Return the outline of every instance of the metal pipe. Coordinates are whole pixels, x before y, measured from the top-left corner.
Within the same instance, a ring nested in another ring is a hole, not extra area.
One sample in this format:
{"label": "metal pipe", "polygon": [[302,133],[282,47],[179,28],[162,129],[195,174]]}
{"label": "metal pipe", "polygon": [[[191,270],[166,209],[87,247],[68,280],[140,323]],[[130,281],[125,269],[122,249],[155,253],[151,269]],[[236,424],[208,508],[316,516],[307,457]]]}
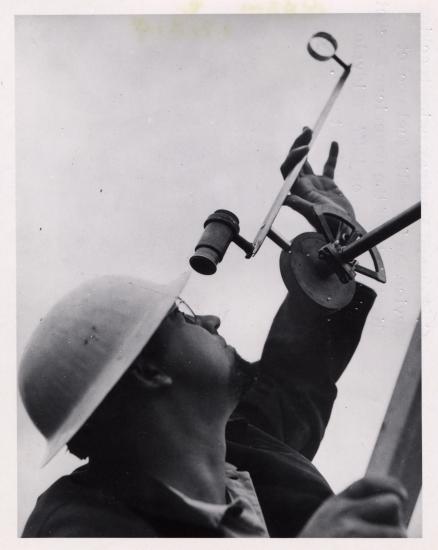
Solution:
{"label": "metal pipe", "polygon": [[362,254],[403,229],[414,222],[421,218],[421,203],[419,202],[376,228],[370,231],[365,235],[353,243],[342,248],[339,254],[339,259],[344,263],[350,262]]}

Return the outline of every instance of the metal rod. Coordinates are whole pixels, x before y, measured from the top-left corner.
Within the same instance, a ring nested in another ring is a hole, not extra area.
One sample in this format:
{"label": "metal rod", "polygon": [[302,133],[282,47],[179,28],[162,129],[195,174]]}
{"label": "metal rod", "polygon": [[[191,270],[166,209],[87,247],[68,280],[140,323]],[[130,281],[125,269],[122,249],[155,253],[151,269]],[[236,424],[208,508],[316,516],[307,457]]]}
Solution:
{"label": "metal rod", "polygon": [[311,141],[309,145],[309,153],[311,147],[315,141],[319,134],[329,115],[331,110],[339,95],[350,73],[351,69],[351,65],[348,65],[339,79],[327,101],[316,122],[313,128],[313,132]]}
{"label": "metal rod", "polygon": [[351,66],[350,64],[350,66],[343,62],[337,55],[333,54],[332,59],[333,59],[346,70],[350,70]]}
{"label": "metal rod", "polygon": [[353,243],[344,247],[339,254],[339,259],[344,263],[351,261],[370,249],[398,232],[414,222],[421,218],[421,203],[419,202],[371,231]]}
{"label": "metal rod", "polygon": [[245,239],[239,234],[236,234],[233,239],[234,243],[244,251],[247,255],[247,257],[251,257],[253,249],[253,244],[248,241]]}
{"label": "metal rod", "polygon": [[291,250],[290,249],[290,243],[287,242],[284,238],[271,228],[268,233],[267,236],[276,244],[284,250],[287,251]]}
{"label": "metal rod", "polygon": [[[307,154],[292,170],[286,178],[284,183],[273,204],[267,214],[257,234],[253,243],[253,249],[252,256],[255,256],[267,236],[270,229],[284,202],[307,159]],[[351,64],[344,71],[335,86],[319,116],[312,130],[312,138],[309,144],[309,152],[329,115],[332,108],[344,85],[350,73]]]}

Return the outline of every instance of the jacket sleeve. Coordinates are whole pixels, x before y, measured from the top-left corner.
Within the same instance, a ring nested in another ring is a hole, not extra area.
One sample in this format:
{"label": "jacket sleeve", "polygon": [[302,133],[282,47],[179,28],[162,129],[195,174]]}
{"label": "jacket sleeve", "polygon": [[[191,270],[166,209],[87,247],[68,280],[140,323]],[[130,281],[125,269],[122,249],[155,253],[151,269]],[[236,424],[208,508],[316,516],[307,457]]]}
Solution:
{"label": "jacket sleeve", "polygon": [[373,290],[357,282],[354,298],[347,307],[335,313],[318,312],[302,299],[288,294],[273,321],[259,364],[259,378],[255,385],[246,395],[236,410],[236,416],[243,416],[247,421],[284,442],[310,459],[315,455],[325,431],[337,392],[336,383],[348,364],[358,345],[365,322],[376,296]]}

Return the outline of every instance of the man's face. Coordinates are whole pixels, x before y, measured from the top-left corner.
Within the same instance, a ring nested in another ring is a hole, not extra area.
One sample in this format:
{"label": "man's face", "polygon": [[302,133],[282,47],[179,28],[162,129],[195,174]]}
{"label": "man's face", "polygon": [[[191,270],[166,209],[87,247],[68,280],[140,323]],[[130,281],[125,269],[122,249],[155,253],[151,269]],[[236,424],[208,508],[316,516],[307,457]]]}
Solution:
{"label": "man's face", "polygon": [[255,372],[251,365],[240,357],[232,346],[228,345],[225,340],[217,331],[220,325],[220,318],[210,315],[198,316],[183,308],[174,306],[158,330],[158,335],[161,345],[160,361],[164,370],[171,376],[174,382],[193,389],[206,395],[217,392],[221,394],[225,391],[228,396],[237,401],[240,396],[251,384],[254,378]]}

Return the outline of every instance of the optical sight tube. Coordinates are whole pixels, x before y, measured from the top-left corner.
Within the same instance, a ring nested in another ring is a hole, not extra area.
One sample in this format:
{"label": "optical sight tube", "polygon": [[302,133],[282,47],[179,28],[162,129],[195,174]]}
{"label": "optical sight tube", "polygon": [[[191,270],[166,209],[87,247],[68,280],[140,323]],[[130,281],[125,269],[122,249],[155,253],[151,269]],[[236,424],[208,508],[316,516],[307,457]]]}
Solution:
{"label": "optical sight tube", "polygon": [[238,216],[227,210],[221,209],[216,211],[208,217],[204,224],[204,231],[199,242],[195,248],[195,253],[190,259],[190,264],[193,269],[199,273],[206,275],[210,275],[215,273],[217,269],[217,264],[221,262],[226,251],[231,241],[238,236],[240,229]]}

